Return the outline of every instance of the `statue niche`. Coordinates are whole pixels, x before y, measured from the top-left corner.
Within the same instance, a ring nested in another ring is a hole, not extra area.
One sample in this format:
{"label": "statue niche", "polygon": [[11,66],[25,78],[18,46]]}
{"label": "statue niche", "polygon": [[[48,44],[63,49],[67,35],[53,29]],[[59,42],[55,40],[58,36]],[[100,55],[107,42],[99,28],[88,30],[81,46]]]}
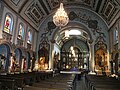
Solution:
{"label": "statue niche", "polygon": [[49,51],[44,47],[43,47],[38,51],[38,55],[39,59],[38,57],[38,63],[40,67],[39,69],[41,70],[48,69],[49,55]]}
{"label": "statue niche", "polygon": [[108,61],[107,54],[108,56],[107,52],[107,48],[106,44],[102,42],[98,42],[95,46],[95,71],[99,71],[106,72],[108,69]]}

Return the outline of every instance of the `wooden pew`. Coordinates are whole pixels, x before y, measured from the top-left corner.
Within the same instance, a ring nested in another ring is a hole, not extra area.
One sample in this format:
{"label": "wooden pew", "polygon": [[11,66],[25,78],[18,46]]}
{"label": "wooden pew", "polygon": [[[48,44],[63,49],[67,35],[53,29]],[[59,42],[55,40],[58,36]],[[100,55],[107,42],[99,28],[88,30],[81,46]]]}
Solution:
{"label": "wooden pew", "polygon": [[[10,88],[15,88],[13,89],[17,88],[24,89],[22,88],[26,85],[31,85],[36,82],[36,76],[41,78],[42,79],[47,79],[52,76],[52,72],[25,72],[27,73],[23,73],[15,74],[17,73],[12,74],[0,75],[1,83],[3,84],[0,84],[4,87],[5,80],[9,81],[6,85],[6,89],[7,87]],[[9,83],[12,84],[14,85],[9,85]],[[12,82],[13,79],[14,82]]]}
{"label": "wooden pew", "polygon": [[[87,86],[89,89],[90,90],[104,90],[102,89],[106,90],[110,90],[109,89],[111,90],[112,87],[113,90],[114,90],[114,88],[116,89],[115,90],[119,89],[120,90],[120,86],[118,85],[120,85],[120,81],[115,79],[116,78],[111,78],[104,76],[90,75],[86,75],[85,77],[85,81],[87,85]],[[116,86],[117,88],[115,88]],[[110,87],[111,87],[111,88],[110,88]]]}
{"label": "wooden pew", "polygon": [[[70,75],[59,75],[54,77],[53,77],[40,82],[41,83],[36,83],[32,86],[39,87],[47,88],[45,87],[50,88],[58,89],[65,90],[63,89],[67,90],[71,90],[72,89],[72,85],[75,77],[73,78],[72,76],[72,79]],[[70,82],[71,82],[71,83],[70,84]],[[48,90],[49,90],[49,89],[48,88]]]}
{"label": "wooden pew", "polygon": [[[9,81],[7,84],[9,84],[9,83],[14,83],[14,88],[18,89],[17,88],[20,88],[23,89],[24,86],[24,84],[23,84],[23,78],[22,77],[19,77],[19,78],[18,77],[10,76],[9,75],[0,75],[0,80],[2,80],[1,82],[3,86],[5,82],[3,80],[6,80]],[[11,81],[12,79],[14,82]],[[11,82],[10,82],[11,81]],[[12,87],[12,86],[11,86]]]}
{"label": "wooden pew", "polygon": [[0,78],[1,86],[0,90],[10,90],[8,89],[13,90],[14,90],[15,86],[15,80],[13,79],[6,79]]}

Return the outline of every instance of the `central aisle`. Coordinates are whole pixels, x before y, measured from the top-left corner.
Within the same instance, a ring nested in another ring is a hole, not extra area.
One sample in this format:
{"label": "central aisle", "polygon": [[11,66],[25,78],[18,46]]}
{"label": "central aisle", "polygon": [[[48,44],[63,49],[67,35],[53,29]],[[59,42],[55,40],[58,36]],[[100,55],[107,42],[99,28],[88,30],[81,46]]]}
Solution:
{"label": "central aisle", "polygon": [[83,75],[80,80],[76,80],[76,90],[87,90],[86,84],[85,83],[85,79]]}

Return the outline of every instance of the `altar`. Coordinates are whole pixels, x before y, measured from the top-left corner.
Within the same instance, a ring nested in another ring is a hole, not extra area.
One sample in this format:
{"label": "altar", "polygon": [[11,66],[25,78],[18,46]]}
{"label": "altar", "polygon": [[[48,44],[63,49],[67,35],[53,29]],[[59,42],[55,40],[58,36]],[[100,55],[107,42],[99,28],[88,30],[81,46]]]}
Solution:
{"label": "altar", "polygon": [[60,71],[61,74],[81,74],[81,71]]}

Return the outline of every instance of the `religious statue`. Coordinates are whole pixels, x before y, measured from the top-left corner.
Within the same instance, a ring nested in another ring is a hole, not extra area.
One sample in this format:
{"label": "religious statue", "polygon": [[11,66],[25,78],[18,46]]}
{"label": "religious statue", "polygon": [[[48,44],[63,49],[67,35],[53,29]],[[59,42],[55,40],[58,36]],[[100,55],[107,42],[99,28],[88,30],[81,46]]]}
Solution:
{"label": "religious statue", "polygon": [[10,58],[10,66],[9,69],[10,67],[10,72],[14,72],[15,68],[15,57],[12,55]]}
{"label": "religious statue", "polygon": [[15,71],[15,72],[19,72],[20,70],[20,66],[17,60],[15,60],[15,65],[14,63]]}
{"label": "religious statue", "polygon": [[40,57],[39,62],[38,62],[40,66],[40,70],[44,70],[45,58],[46,57]]}
{"label": "religious statue", "polygon": [[22,33],[23,31],[22,30],[23,28],[21,24],[19,25],[19,29],[18,38],[21,39],[22,39]]}
{"label": "religious statue", "polygon": [[27,40],[28,38],[27,43],[31,43],[31,41],[30,38],[31,40],[30,34],[31,36],[31,32],[29,31],[28,30],[28,35]]}
{"label": "religious statue", "polygon": [[5,23],[5,26],[8,30],[8,28],[10,24],[9,23],[9,19],[7,19]]}
{"label": "religious statue", "polygon": [[4,31],[8,33],[10,33],[11,20],[10,16],[8,15],[7,14],[5,21]]}
{"label": "religious statue", "polygon": [[36,71],[43,70],[47,70],[48,68],[48,63],[45,62],[45,57],[40,57],[35,63],[34,71],[35,70]]}
{"label": "religious statue", "polygon": [[24,60],[23,64],[24,62],[23,66],[23,70],[26,71],[26,59],[24,59]]}
{"label": "religious statue", "polygon": [[5,57],[3,53],[1,56],[0,54],[0,69],[2,72],[5,68]]}
{"label": "religious statue", "polygon": [[23,57],[22,59],[21,72],[27,71],[26,70],[26,58]]}

